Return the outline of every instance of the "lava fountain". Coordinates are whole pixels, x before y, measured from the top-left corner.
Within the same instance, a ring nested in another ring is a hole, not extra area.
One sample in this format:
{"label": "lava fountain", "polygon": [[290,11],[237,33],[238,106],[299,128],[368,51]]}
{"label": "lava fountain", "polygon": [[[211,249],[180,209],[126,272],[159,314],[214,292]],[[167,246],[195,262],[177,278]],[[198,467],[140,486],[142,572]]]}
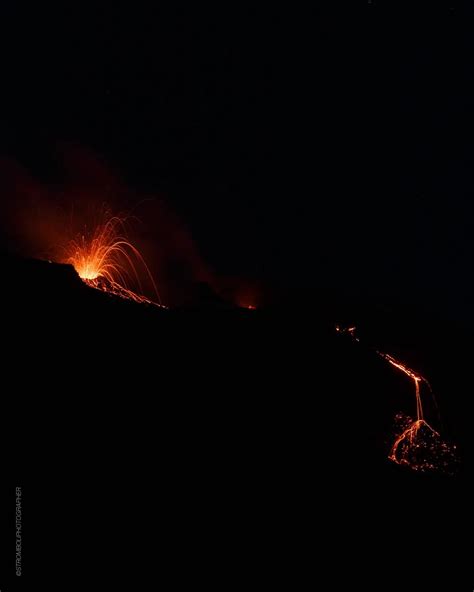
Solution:
{"label": "lava fountain", "polygon": [[[150,271],[143,257],[139,251],[126,237],[126,217],[112,216],[94,228],[92,232],[85,232],[69,242],[65,249],[65,261],[73,265],[79,276],[88,286],[135,302],[150,304],[162,307],[161,301],[157,287]],[[136,292],[132,287],[137,286],[141,293],[140,274],[145,274],[148,281],[152,287],[158,301],[151,300]]]}

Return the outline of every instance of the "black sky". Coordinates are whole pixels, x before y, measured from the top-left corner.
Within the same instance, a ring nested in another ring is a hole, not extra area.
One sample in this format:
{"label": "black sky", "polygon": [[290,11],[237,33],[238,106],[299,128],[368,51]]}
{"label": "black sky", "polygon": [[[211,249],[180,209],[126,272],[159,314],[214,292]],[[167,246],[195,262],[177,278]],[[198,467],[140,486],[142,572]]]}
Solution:
{"label": "black sky", "polygon": [[232,9],[206,12],[199,7],[179,15],[157,9],[117,8],[89,13],[80,8],[52,14],[2,10],[1,154],[17,160],[49,183],[54,176],[51,153],[63,142],[78,143],[112,165],[137,192],[161,195],[187,224],[205,259],[217,273],[251,276],[287,288],[296,297],[302,291],[356,294],[370,301],[428,309],[443,317],[472,318],[472,198],[474,190],[474,14],[452,4],[430,9],[397,8],[375,0],[348,8],[340,6],[302,14],[294,10]]}

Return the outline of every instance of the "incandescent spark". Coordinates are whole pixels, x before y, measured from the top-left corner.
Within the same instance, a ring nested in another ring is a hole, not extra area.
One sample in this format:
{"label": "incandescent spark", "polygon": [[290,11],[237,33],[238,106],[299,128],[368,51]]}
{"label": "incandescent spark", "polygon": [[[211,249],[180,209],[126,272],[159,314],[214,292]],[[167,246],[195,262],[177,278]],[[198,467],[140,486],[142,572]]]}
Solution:
{"label": "incandescent spark", "polygon": [[[81,279],[89,286],[126,299],[132,300],[136,302],[162,306],[157,288],[150,271],[138,249],[126,238],[125,226],[126,218],[116,216],[112,216],[89,233],[82,234],[70,241],[65,250],[65,260],[73,265]],[[145,274],[156,295],[158,302],[149,299],[133,290],[131,286],[138,286],[141,292],[140,272]]]}

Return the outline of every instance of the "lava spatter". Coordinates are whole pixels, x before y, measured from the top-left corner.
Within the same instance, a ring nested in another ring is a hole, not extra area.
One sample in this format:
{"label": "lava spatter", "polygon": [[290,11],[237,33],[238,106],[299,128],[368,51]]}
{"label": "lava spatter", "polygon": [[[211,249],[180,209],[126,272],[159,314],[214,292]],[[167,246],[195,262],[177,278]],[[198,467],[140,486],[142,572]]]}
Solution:
{"label": "lava spatter", "polygon": [[[90,287],[127,299],[140,303],[150,304],[162,307],[160,296],[152,275],[140,252],[125,236],[125,217],[111,216],[98,225],[90,232],[85,232],[70,241],[65,248],[65,261],[73,265],[81,279]],[[145,274],[154,291],[158,302],[145,297],[132,289],[129,285],[138,286],[141,290],[140,274]]]}

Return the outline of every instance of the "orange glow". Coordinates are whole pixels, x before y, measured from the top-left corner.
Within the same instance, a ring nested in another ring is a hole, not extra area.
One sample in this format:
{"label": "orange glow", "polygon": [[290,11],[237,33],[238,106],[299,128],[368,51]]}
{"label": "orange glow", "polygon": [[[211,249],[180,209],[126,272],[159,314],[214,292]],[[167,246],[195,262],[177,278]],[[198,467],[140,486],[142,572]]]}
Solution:
{"label": "orange glow", "polygon": [[130,288],[130,285],[137,286],[141,290],[139,272],[144,273],[152,286],[158,300],[160,301],[158,290],[151,274],[141,254],[125,236],[125,218],[113,216],[95,228],[92,233],[82,234],[69,242],[66,248],[66,261],[74,266],[80,278],[89,286],[115,295],[120,297],[142,303],[161,305],[139,294]]}
{"label": "orange glow", "polygon": [[456,454],[456,446],[445,442],[439,433],[430,426],[425,420],[421,419],[415,421],[400,414],[395,418],[401,429],[393,444],[389,455],[389,459],[399,465],[406,466],[415,471],[421,472],[432,471],[441,471],[452,474],[458,461]]}
{"label": "orange glow", "polygon": [[431,391],[431,388],[427,380],[421,376],[417,374],[412,370],[388,354],[377,351],[380,356],[388,361],[391,365],[400,370],[408,376],[414,380],[415,386],[416,408],[417,420],[423,420],[423,410],[420,392],[420,382],[426,383]]}
{"label": "orange glow", "polygon": [[353,339],[358,342],[359,342],[359,338],[355,335],[356,327],[354,326],[347,327],[343,327],[340,325],[336,325],[335,328],[336,332],[337,332],[344,335],[348,335]]}
{"label": "orange glow", "polygon": [[[431,386],[426,379],[392,356],[383,352],[376,350],[377,354],[414,381],[415,389],[416,411],[416,420],[400,414],[396,417],[400,430],[391,448],[388,458],[397,464],[407,466],[416,471],[428,471],[439,470],[450,472],[456,462],[455,447],[443,441],[439,433],[425,421],[421,395],[421,384],[425,384],[432,394]],[[350,327],[346,328],[336,325],[336,332],[348,335],[356,341],[360,341],[355,334],[356,327]]]}

